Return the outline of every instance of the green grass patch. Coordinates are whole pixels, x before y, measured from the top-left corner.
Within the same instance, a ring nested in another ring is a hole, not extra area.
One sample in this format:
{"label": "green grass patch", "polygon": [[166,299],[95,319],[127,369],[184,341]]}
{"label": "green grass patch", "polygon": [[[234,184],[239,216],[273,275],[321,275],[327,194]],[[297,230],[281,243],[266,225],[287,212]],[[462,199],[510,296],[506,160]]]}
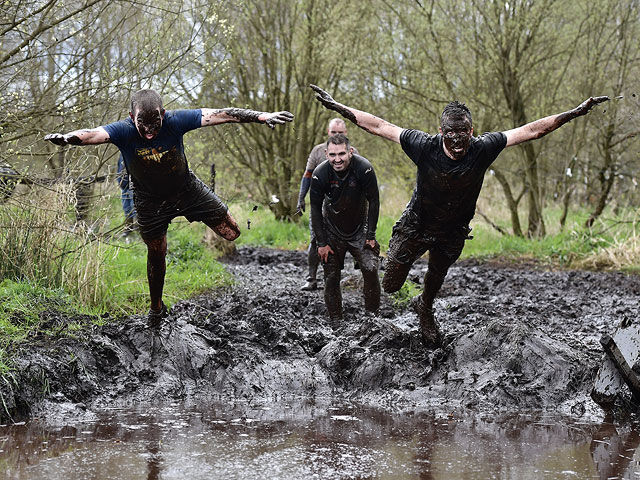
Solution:
{"label": "green grass patch", "polygon": [[[252,206],[245,204],[230,205],[230,210],[238,222],[242,231],[241,235],[236,241],[237,246],[248,245],[285,249],[304,250],[308,247],[310,234],[309,227],[309,209],[296,221],[278,221],[268,209],[261,207],[254,211]],[[382,250],[386,252],[391,234],[391,230],[398,218],[381,215],[378,222],[377,231],[377,238]],[[250,228],[246,228],[248,219]]]}
{"label": "green grass patch", "polygon": [[400,290],[392,294],[391,295],[394,305],[399,306],[405,306],[410,302],[412,298],[422,293],[423,288],[421,284],[417,284],[410,280],[407,280],[400,289]]}
{"label": "green grass patch", "polygon": [[[199,225],[182,222],[174,222],[170,228],[167,236],[168,250],[166,259],[167,267],[163,296],[168,306],[211,289],[231,285],[233,278],[216,259],[216,253],[201,242],[204,231]],[[147,251],[146,246],[136,233],[134,242],[127,244],[116,242],[107,249],[104,284],[109,294],[104,297],[101,308],[116,314],[128,315],[147,311],[149,301],[147,277]]]}

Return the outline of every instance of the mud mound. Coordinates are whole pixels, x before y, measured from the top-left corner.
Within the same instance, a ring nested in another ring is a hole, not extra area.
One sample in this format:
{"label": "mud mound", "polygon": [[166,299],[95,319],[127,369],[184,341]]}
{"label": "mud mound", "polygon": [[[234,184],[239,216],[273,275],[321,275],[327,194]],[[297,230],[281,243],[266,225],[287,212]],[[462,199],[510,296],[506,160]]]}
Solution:
{"label": "mud mound", "polygon": [[[318,397],[341,396],[370,405],[399,409],[421,407],[453,408],[459,406],[486,410],[551,409],[576,415],[599,410],[588,397],[602,354],[599,339],[602,333],[613,331],[618,322],[639,309],[640,278],[616,273],[552,271],[462,261],[451,269],[435,308],[446,337],[443,347],[431,352],[422,346],[415,314],[384,296],[380,316],[364,316],[360,272],[348,265],[342,276],[346,321],[335,330],[327,322],[322,292],[300,292],[305,274],[306,253],[242,247],[237,255],[224,260],[237,281],[234,287],[178,303],[159,330],[147,330],[144,317],[136,316],[93,328],[80,338],[62,338],[49,345],[34,342],[18,356],[16,372],[0,389],[7,411],[17,418],[29,415],[88,414],[93,406],[178,399],[219,398],[274,400],[291,396]],[[420,261],[411,272],[411,278],[421,279],[427,266]]]}

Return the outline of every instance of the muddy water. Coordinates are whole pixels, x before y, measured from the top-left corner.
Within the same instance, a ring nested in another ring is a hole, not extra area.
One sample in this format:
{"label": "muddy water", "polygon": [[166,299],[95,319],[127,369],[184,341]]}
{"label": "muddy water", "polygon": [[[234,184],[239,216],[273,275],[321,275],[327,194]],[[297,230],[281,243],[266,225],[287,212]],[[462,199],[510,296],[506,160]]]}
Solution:
{"label": "muddy water", "polygon": [[63,478],[70,480],[91,478],[108,479],[254,479],[349,479],[359,478],[430,479],[634,479],[640,476],[638,445],[640,437],[633,429],[617,429],[611,424],[579,423],[576,419],[538,415],[492,415],[449,412],[442,413],[410,411],[396,414],[343,402],[330,404],[280,402],[256,404],[215,404],[195,407],[178,404],[152,407],[101,410],[93,422],[48,426],[34,420],[26,425],[0,426],[0,478],[15,479]]}
{"label": "muddy water", "polygon": [[[442,347],[432,351],[423,347],[415,313],[385,294],[378,317],[363,315],[362,275],[349,264],[343,273],[344,323],[335,328],[328,323],[322,291],[300,292],[306,269],[304,252],[246,248],[224,261],[237,282],[231,288],[176,302],[161,328],[150,332],[142,315],[108,321],[83,333],[52,338],[35,338],[17,353],[12,381],[0,383],[0,422],[9,423],[32,419],[30,424],[0,428],[0,478],[153,478],[390,478],[459,479],[617,478],[640,479],[635,454],[639,439],[634,426],[604,423],[605,414],[589,397],[603,354],[599,339],[603,333],[611,334],[622,320],[637,321],[640,308],[640,276],[617,273],[554,271],[531,265],[464,261],[452,267],[434,307],[445,334]],[[413,267],[409,278],[419,286],[427,265],[422,260]],[[49,311],[60,330],[72,320]],[[113,409],[128,405],[147,406],[163,404],[165,408]],[[286,406],[289,398],[304,398],[311,403]],[[330,406],[335,399],[346,399],[352,403]]]}

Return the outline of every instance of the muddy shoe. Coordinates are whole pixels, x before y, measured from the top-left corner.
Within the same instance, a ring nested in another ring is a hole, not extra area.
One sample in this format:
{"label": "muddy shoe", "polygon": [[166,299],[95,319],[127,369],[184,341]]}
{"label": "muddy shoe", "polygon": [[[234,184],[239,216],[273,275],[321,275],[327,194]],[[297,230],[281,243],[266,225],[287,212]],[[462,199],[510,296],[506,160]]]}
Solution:
{"label": "muddy shoe", "polygon": [[343,325],[343,316],[341,315],[330,315],[329,318],[329,324],[334,331],[337,331],[341,329]]}
{"label": "muddy shoe", "polygon": [[310,291],[317,290],[318,288],[318,286],[317,281],[313,280],[314,281],[307,281],[301,288],[302,291]]}
{"label": "muddy shoe", "polygon": [[416,296],[412,301],[412,305],[419,319],[422,338],[426,347],[431,348],[437,347],[441,344],[442,338],[438,323],[433,313],[433,309],[426,306],[423,301],[421,296]]}
{"label": "muddy shoe", "polygon": [[147,324],[149,328],[159,328],[161,324],[162,319],[168,316],[169,310],[163,302],[160,312],[150,309],[148,315]]}

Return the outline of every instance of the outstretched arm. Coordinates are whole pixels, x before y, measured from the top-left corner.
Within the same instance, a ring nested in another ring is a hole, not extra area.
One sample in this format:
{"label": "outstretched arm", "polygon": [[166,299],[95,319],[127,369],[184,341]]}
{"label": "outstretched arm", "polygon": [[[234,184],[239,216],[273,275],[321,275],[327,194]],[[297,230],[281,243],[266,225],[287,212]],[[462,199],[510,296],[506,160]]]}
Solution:
{"label": "outstretched arm", "polygon": [[366,112],[351,108],[337,102],[325,91],[319,87],[313,84],[309,86],[316,92],[316,99],[326,108],[337,112],[364,130],[368,132],[400,144],[400,135],[403,129],[376,116]]}
{"label": "outstretched arm", "polygon": [[590,111],[592,107],[598,104],[609,100],[609,96],[601,96],[597,97],[591,97],[575,108],[566,112],[546,117],[516,128],[504,132],[507,138],[507,146],[517,145],[526,141],[542,137],[558,128],[577,117],[585,115]]}
{"label": "outstretched arm", "polygon": [[103,127],[99,127],[91,129],[83,129],[70,132],[66,134],[56,133],[46,135],[43,139],[58,145],[63,146],[68,144],[75,145],[94,145],[106,143],[110,141],[109,135]]}
{"label": "outstretched arm", "polygon": [[216,109],[202,108],[202,126],[208,126],[231,122],[236,123],[246,123],[250,122],[265,123],[272,129],[278,124],[282,124],[293,121],[294,115],[287,111],[275,112],[260,112],[248,109],[234,108],[230,108]]}

